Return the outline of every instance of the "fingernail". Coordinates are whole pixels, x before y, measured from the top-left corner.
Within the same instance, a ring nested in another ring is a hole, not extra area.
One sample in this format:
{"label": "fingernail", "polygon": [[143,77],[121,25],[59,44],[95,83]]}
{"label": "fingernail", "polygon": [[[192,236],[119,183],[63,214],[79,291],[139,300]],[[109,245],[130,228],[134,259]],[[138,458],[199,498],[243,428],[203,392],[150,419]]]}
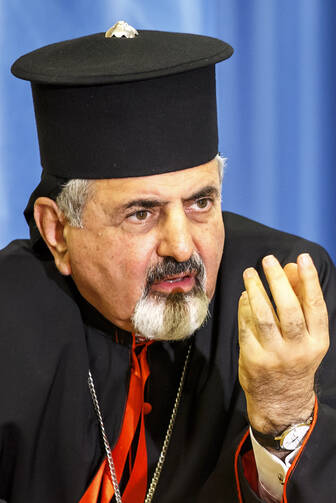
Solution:
{"label": "fingernail", "polygon": [[307,253],[303,253],[298,257],[299,263],[303,266],[310,266],[312,264],[312,260],[309,254]]}
{"label": "fingernail", "polygon": [[276,258],[272,255],[267,255],[269,256],[264,257],[263,262],[264,265],[269,267],[274,266],[278,263],[277,262]]}
{"label": "fingernail", "polygon": [[251,278],[255,276],[256,274],[256,272],[254,268],[250,267],[251,268],[247,268],[244,272],[244,277],[247,278]]}

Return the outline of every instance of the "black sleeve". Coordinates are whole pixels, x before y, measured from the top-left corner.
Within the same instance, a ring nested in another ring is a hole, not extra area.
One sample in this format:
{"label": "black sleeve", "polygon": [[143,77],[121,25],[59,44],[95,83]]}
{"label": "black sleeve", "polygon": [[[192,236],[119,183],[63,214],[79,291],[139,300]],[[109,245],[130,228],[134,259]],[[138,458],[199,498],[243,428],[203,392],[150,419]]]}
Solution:
{"label": "black sleeve", "polygon": [[[313,259],[317,267],[328,310],[330,330],[330,348],[319,369],[316,376],[316,389],[318,400],[318,409],[316,413],[316,420],[306,444],[293,462],[292,467],[287,476],[284,487],[283,501],[287,503],[330,503],[336,500],[336,478],[335,474],[336,468],[336,270],[328,254],[317,246],[315,255]],[[253,503],[261,501],[250,488],[243,474],[240,461],[238,463],[239,480],[244,503]]]}

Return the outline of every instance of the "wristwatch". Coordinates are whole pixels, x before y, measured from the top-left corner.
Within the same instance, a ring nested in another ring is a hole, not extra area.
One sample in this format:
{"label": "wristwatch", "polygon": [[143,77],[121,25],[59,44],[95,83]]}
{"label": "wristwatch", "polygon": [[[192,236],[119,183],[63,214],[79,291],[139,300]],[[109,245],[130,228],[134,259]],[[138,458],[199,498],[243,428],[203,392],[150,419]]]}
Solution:
{"label": "wristwatch", "polygon": [[305,436],[309,429],[312,422],[312,416],[307,421],[297,424],[291,426],[287,428],[280,434],[276,436],[264,434],[259,432],[251,427],[254,438],[264,447],[268,447],[277,450],[284,450],[293,451],[302,444]]}

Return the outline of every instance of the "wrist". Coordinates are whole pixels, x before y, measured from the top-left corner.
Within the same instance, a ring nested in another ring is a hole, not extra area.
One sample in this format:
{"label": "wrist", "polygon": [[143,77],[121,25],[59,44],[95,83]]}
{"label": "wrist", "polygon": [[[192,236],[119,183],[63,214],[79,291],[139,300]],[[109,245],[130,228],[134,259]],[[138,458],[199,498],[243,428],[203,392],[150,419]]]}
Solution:
{"label": "wrist", "polygon": [[263,434],[255,430],[251,427],[251,432],[254,438],[260,445],[278,456],[280,451],[286,455],[301,446],[313,420],[313,412],[307,421],[291,425],[282,432],[277,435]]}
{"label": "wrist", "polygon": [[288,428],[294,425],[308,422],[311,417],[312,417],[315,403],[315,392],[312,396],[303,403],[298,401],[291,406],[288,401],[280,403],[280,406],[277,402],[267,406],[264,404],[256,404],[247,398],[247,411],[249,420],[252,430],[260,433],[260,434],[276,436],[281,434]]}

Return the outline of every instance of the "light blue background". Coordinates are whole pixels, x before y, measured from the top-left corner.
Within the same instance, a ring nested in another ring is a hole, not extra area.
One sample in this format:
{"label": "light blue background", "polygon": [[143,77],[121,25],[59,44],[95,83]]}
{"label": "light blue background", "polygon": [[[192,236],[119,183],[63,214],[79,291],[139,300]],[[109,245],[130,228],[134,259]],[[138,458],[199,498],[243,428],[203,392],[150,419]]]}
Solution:
{"label": "light blue background", "polygon": [[298,234],[321,243],[336,259],[335,203],[336,172],[335,167],[336,153],[335,32],[336,2],[332,0],[95,0],[0,0],[0,41],[1,45],[0,76],[0,248],[15,237],[27,237],[28,231],[22,212],[30,194],[39,181],[40,164],[29,83],[14,79],[9,72],[10,65],[19,56],[42,45],[99,31],[104,31],[118,20],[123,19],[138,28],[199,33],[222,38],[235,47],[235,54],[230,60],[217,66],[218,101],[220,133],[220,151],[229,158],[223,192],[223,207],[281,229]]}

